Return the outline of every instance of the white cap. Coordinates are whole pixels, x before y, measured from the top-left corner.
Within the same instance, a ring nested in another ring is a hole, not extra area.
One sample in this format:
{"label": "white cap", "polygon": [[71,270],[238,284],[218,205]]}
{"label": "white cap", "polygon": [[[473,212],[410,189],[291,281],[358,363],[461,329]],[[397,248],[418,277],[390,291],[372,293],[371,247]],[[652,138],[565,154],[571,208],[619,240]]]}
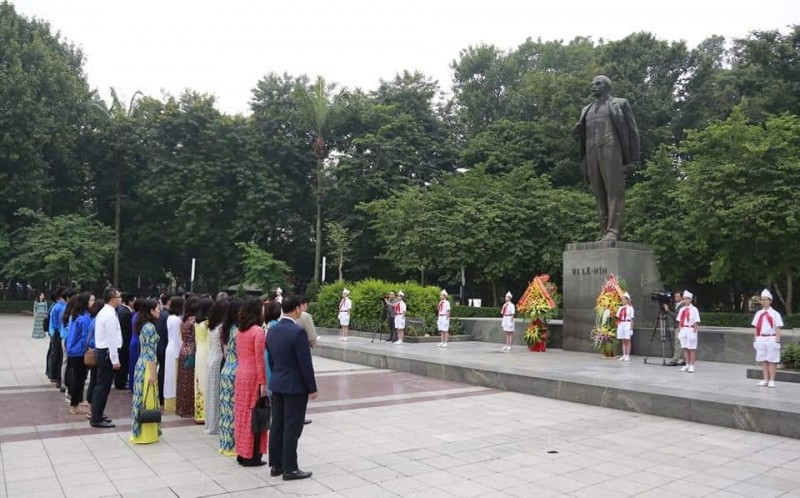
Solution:
{"label": "white cap", "polygon": [[623,295],[623,297],[628,298],[626,299],[631,300],[631,297],[629,293],[627,292],[626,291]]}
{"label": "white cap", "polygon": [[344,288],[342,292],[343,295],[350,295],[350,291],[348,289]]}
{"label": "white cap", "polygon": [[683,293],[683,298],[687,298],[691,299],[693,298],[693,294],[690,291],[686,290]]}
{"label": "white cap", "polygon": [[280,295],[281,293],[282,295],[282,290],[279,286],[276,290],[276,294]]}
{"label": "white cap", "polygon": [[507,299],[512,299],[513,296],[511,292],[509,291],[507,291],[507,294],[506,292],[505,296]]}
{"label": "white cap", "polygon": [[447,297],[448,295],[447,291],[444,289],[442,289],[440,293],[440,296],[444,296]]}
{"label": "white cap", "polygon": [[764,289],[761,293],[760,296],[761,298],[765,298],[770,300],[771,302],[773,299],[773,297],[771,293],[768,289]]}
{"label": "white cap", "polygon": [[402,298],[403,296],[404,298],[404,293],[401,289],[399,292],[398,290],[397,296]]}

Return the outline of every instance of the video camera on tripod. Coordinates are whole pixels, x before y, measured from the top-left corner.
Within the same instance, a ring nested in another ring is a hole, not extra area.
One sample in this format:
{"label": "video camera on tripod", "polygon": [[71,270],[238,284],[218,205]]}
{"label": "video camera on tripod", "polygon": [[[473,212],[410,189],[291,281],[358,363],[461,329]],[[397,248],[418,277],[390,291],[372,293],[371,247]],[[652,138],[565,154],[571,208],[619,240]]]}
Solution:
{"label": "video camera on tripod", "polygon": [[[673,347],[672,335],[672,331],[668,324],[667,310],[671,309],[673,302],[673,296],[671,291],[664,289],[652,293],[650,297],[652,302],[656,304],[658,308],[658,314],[654,324],[653,329],[648,347],[648,353],[650,352],[652,344],[657,334],[660,336],[661,346],[662,366],[666,366],[667,351]],[[644,357],[644,364],[648,363],[649,355]]]}
{"label": "video camera on tripod", "polygon": [[656,302],[660,305],[666,305],[671,306],[673,303],[673,299],[672,292],[668,290],[660,290],[651,294],[651,301]]}

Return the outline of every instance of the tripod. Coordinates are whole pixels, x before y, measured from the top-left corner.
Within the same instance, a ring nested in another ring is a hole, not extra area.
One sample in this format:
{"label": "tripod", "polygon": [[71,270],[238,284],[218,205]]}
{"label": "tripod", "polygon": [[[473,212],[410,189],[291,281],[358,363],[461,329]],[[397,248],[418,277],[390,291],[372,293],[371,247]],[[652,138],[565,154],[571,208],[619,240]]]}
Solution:
{"label": "tripod", "polygon": [[672,332],[667,323],[668,318],[666,313],[659,305],[659,312],[654,324],[653,329],[647,351],[648,355],[644,356],[644,363],[648,364],[649,354],[652,349],[652,345],[657,333],[659,334],[661,343],[661,348],[662,366],[666,366],[667,348],[668,346],[672,352],[673,345],[672,336]]}

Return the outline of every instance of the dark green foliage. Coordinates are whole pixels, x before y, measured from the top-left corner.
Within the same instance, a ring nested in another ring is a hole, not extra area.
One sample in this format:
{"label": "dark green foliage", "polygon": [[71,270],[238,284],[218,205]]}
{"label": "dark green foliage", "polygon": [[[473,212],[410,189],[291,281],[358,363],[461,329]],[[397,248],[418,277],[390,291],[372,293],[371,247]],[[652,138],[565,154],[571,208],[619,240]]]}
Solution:
{"label": "dark green foliage", "polygon": [[784,369],[800,370],[800,344],[794,343],[786,343],[782,345],[781,356],[781,364]]}

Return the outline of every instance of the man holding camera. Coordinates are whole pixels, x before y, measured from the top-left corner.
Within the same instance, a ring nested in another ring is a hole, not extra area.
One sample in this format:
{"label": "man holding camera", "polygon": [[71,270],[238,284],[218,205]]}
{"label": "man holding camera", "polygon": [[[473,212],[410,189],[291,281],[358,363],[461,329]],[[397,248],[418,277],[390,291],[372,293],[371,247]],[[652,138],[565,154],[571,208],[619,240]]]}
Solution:
{"label": "man holding camera", "polygon": [[[668,366],[684,366],[685,362],[683,359],[683,352],[678,338],[679,330],[679,326],[676,324],[674,331],[673,357]],[[683,300],[681,292],[674,292],[673,296],[675,311],[673,312],[668,304],[663,304],[662,309],[666,312],[669,317],[670,322],[675,323],[675,320],[683,306]]]}
{"label": "man holding camera", "polygon": [[387,339],[388,342],[393,342],[397,340],[397,334],[395,326],[395,310],[396,298],[395,293],[392,291],[384,295],[383,300],[384,309],[384,313],[383,313],[388,321],[389,336]]}

